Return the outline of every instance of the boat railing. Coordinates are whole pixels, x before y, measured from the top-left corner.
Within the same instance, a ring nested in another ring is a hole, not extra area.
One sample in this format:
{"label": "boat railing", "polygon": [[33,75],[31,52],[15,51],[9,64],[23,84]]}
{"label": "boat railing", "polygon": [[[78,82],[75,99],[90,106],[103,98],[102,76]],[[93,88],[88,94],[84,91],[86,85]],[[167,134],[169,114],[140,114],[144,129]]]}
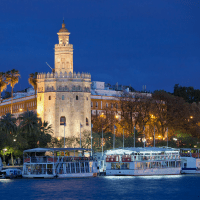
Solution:
{"label": "boat railing", "polygon": [[121,155],[123,156],[117,155],[107,155],[106,160],[106,162],[124,162],[141,161],[148,161],[161,160],[165,161],[163,160],[175,160],[180,159],[180,157],[177,153],[177,155],[172,154],[172,155],[163,154],[165,155]]}
{"label": "boat railing", "polygon": [[36,156],[34,157],[24,158],[24,163],[48,163],[65,162],[80,162],[89,161],[93,161],[93,157],[81,157],[65,156],[59,156],[55,157],[51,156],[53,157],[47,156]]}
{"label": "boat railing", "polygon": [[25,174],[23,175],[40,175],[44,174],[47,175],[45,174],[49,175],[53,175],[53,169],[51,168],[45,168],[38,167],[34,168],[25,168],[23,173]]}

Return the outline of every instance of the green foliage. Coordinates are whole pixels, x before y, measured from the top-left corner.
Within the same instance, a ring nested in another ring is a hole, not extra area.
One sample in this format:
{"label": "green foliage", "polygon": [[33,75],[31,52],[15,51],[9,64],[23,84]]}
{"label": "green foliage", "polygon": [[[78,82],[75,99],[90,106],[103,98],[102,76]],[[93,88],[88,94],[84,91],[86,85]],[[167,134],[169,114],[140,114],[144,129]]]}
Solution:
{"label": "green foliage", "polygon": [[175,131],[175,134],[174,135],[178,138],[188,138],[193,136],[191,134],[183,133],[180,131]]}
{"label": "green foliage", "polygon": [[[42,123],[41,119],[37,117],[36,113],[32,111],[27,111],[19,116],[17,119],[15,118],[9,113],[3,116],[0,120],[0,149],[4,149],[7,148],[6,154],[9,154],[21,157],[24,149],[27,149],[41,147],[45,147],[49,146],[47,144],[51,142],[52,140],[51,134],[53,134],[52,127],[45,121]],[[16,125],[17,123],[15,122],[18,122],[18,126]]]}
{"label": "green foliage", "polygon": [[36,99],[37,85],[37,76],[38,72],[34,72],[36,73],[31,73],[29,76],[28,83],[29,81],[29,85],[30,83],[33,87],[35,91],[35,97]]}
{"label": "green foliage", "polygon": [[196,102],[197,104],[200,100],[200,90],[198,89],[194,89],[194,88],[190,86],[191,87],[183,87],[178,85],[180,84],[175,84],[174,89],[174,95],[180,97],[182,97],[186,102],[191,103]]}

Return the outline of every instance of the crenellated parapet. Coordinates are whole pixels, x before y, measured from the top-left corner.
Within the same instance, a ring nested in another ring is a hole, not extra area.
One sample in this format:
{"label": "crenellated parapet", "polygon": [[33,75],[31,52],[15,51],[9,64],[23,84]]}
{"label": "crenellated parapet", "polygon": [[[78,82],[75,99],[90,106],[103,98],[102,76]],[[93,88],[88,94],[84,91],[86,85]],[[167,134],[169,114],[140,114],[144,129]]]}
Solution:
{"label": "crenellated parapet", "polygon": [[88,73],[78,73],[74,72],[73,75],[70,71],[67,75],[67,72],[63,73],[62,72],[58,74],[58,73],[54,72],[56,73],[40,73],[37,75],[38,87],[38,93],[49,92],[83,92],[90,93],[91,89],[91,75]]}
{"label": "crenellated parapet", "polygon": [[70,71],[67,75],[67,72],[63,73],[62,72],[58,73],[57,72],[53,73],[54,72],[50,73],[49,72],[47,73],[38,73],[37,77],[38,81],[40,79],[47,79],[52,78],[50,79],[54,78],[52,79],[60,78],[75,79],[75,81],[79,79],[91,79],[91,77],[90,73],[85,73],[81,72],[83,73],[77,72],[79,73],[74,72],[73,75]]}

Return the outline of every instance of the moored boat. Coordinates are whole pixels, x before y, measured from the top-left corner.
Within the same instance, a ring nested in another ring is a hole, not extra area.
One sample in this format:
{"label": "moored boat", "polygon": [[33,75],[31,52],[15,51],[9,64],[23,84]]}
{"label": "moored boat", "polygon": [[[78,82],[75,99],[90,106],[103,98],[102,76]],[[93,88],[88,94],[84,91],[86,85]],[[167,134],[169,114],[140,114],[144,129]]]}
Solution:
{"label": "moored boat", "polygon": [[182,148],[184,149],[180,149],[181,163],[181,173],[184,174],[196,174],[200,173],[200,156],[199,149],[195,148],[192,149],[188,148]]}
{"label": "moored boat", "polygon": [[163,148],[147,147],[145,148],[132,148],[120,149],[110,150],[106,152],[106,175],[112,176],[113,175],[127,175],[134,176],[155,175],[175,175],[180,174],[181,168],[181,161],[179,153],[179,150],[170,148]]}
{"label": "moored boat", "polygon": [[97,162],[92,159],[94,158],[90,156],[90,149],[78,148],[37,148],[25,150],[23,158],[24,162],[23,167],[23,177],[30,178],[59,178],[80,177],[91,177],[97,175]]}
{"label": "moored boat", "polygon": [[3,164],[1,158],[0,156],[0,173],[3,168]]}
{"label": "moored boat", "polygon": [[11,178],[9,179],[16,178],[22,178],[22,171],[20,169],[14,168],[9,168],[7,169],[1,170],[0,175],[2,178]]}

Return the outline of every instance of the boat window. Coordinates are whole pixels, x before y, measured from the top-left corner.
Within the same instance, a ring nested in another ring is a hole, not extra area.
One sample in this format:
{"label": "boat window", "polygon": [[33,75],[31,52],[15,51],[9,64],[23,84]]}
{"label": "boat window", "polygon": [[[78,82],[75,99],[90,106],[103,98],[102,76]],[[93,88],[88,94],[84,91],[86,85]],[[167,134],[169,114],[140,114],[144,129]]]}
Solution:
{"label": "boat window", "polygon": [[111,169],[115,169],[116,168],[116,164],[115,163],[111,163]]}

